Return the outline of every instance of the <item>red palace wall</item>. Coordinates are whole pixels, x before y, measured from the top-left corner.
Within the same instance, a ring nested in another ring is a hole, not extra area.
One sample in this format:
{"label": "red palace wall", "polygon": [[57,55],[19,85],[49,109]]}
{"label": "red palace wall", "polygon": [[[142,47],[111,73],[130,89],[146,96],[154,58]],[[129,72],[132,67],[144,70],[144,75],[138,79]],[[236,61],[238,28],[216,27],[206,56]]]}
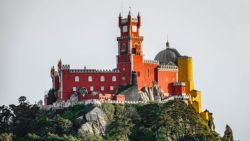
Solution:
{"label": "red palace wall", "polygon": [[158,83],[162,90],[166,93],[173,93],[174,91],[173,87],[173,83],[177,81],[177,75],[178,75],[177,71],[171,70],[165,71],[167,70],[158,70]]}
{"label": "red palace wall", "polygon": [[[70,70],[63,70],[62,73],[63,89],[62,91],[63,97],[59,99],[66,101],[67,100],[68,100],[73,93],[73,87],[84,87],[89,91],[87,92],[91,92],[90,88],[91,86],[95,89],[92,91],[97,91],[103,93],[107,93],[114,94],[120,84],[125,83],[124,80],[121,79],[121,73],[117,72],[99,72],[95,73],[91,72],[87,73],[88,72],[82,73],[73,73],[68,71]],[[75,79],[76,76],[79,76],[79,82],[76,82]],[[92,76],[92,82],[89,82],[88,79],[89,76]],[[104,76],[105,80],[103,82],[100,80],[101,76]],[[112,77],[114,76],[116,77],[116,81],[112,81]],[[110,86],[113,86],[113,90],[110,90]],[[101,87],[104,87],[104,90],[101,90]]]}

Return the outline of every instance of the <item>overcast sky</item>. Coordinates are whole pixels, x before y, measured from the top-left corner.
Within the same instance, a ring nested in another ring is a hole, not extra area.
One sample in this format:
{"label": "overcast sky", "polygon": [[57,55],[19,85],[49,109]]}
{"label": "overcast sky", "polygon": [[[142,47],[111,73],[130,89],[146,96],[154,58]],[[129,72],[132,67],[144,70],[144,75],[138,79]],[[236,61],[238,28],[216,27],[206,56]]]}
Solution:
{"label": "overcast sky", "polygon": [[63,63],[71,64],[71,68],[82,68],[86,65],[89,68],[96,68],[111,69],[116,67],[117,44],[116,37],[119,36],[118,19],[119,12],[123,11],[124,16],[127,16],[128,10],[130,5],[134,16],[139,10],[142,17],[141,35],[144,36],[143,51],[145,59],[153,59],[156,54],[165,48],[165,43],[168,37],[171,47],[175,48],[183,55],[193,56],[195,88],[202,91],[203,109],[209,109],[214,115],[217,131],[222,134],[227,123],[232,127],[235,139],[245,141],[249,139],[250,123],[250,94],[248,89],[250,85],[250,57],[249,53],[250,49],[250,4],[249,0],[149,0],[123,0],[123,10],[122,9],[122,0],[109,0],[105,1],[95,0],[20,0],[0,0],[0,93],[1,97],[0,101],[0,105],[16,103],[19,96],[23,95],[27,96],[28,100],[33,103],[43,98],[44,92],[51,88],[50,68],[57,63],[61,57]]}

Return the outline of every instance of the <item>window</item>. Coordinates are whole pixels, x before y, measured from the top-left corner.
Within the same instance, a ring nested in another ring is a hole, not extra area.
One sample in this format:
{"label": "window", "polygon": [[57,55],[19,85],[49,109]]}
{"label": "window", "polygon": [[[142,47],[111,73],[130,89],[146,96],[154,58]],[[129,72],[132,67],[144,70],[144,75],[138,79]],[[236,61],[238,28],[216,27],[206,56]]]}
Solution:
{"label": "window", "polygon": [[90,86],[90,91],[94,91],[94,87],[92,86]]}
{"label": "window", "polygon": [[92,76],[88,76],[88,81],[90,82],[94,81],[93,80]]}
{"label": "window", "polygon": [[101,82],[104,82],[105,81],[105,77],[103,76],[101,76],[100,79]]}
{"label": "window", "polygon": [[124,71],[127,69],[123,68],[123,72]]}
{"label": "window", "polygon": [[146,76],[149,77],[150,75],[150,70],[148,68],[146,71]]}
{"label": "window", "polygon": [[76,87],[74,87],[72,88],[74,92],[76,91]]}
{"label": "window", "polygon": [[104,91],[105,90],[103,85],[102,87],[101,85],[101,91]]}
{"label": "window", "polygon": [[140,77],[140,72],[137,72],[137,76]]}
{"label": "window", "polygon": [[126,52],[126,44],[122,44],[121,52],[124,53],[122,52]]}
{"label": "window", "polygon": [[75,76],[75,82],[79,82],[79,78],[80,80],[79,76]]}
{"label": "window", "polygon": [[123,32],[127,32],[128,27],[127,26],[123,26]]}
{"label": "window", "polygon": [[132,31],[135,32],[137,31],[137,26],[132,26]]}
{"label": "window", "polygon": [[110,86],[110,90],[114,90],[114,86]]}
{"label": "window", "polygon": [[125,76],[124,76],[120,79],[125,80],[126,80]]}
{"label": "window", "polygon": [[116,80],[116,76],[112,76],[112,81],[115,82]]}

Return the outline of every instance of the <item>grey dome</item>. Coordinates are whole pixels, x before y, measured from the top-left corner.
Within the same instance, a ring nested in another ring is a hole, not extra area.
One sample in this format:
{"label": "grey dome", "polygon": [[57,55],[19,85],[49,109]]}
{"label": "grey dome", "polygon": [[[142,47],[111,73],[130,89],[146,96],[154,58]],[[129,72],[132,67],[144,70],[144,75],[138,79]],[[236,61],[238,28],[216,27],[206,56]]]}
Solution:
{"label": "grey dome", "polygon": [[176,49],[172,48],[169,48],[169,44],[167,41],[166,46],[167,44],[167,48],[159,52],[154,59],[155,60],[157,60],[160,64],[161,65],[177,65],[178,58],[182,56],[180,54]]}

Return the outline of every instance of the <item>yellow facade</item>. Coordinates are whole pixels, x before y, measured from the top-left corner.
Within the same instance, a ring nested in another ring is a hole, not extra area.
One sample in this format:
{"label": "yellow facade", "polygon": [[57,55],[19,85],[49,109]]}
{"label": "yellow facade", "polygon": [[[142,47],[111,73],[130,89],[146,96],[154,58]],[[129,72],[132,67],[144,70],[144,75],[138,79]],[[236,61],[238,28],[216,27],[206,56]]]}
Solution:
{"label": "yellow facade", "polygon": [[201,92],[194,89],[193,71],[192,57],[183,56],[178,58],[178,81],[181,82],[185,82],[186,86],[186,93],[190,95],[190,101],[189,103],[193,106],[196,111],[197,112],[201,114],[201,115],[204,119],[208,119],[208,113],[202,112],[201,97]]}
{"label": "yellow facade", "polygon": [[199,113],[203,112],[202,111],[202,109],[201,106],[202,108],[201,103],[201,92],[196,90],[192,90],[190,93],[191,99],[191,103],[195,110]]}
{"label": "yellow facade", "polygon": [[178,60],[178,78],[179,82],[185,82],[186,86],[186,92],[189,93],[194,89],[193,72],[192,62],[192,58],[190,57],[185,56],[183,57],[179,57]]}
{"label": "yellow facade", "polygon": [[206,120],[209,120],[209,112],[207,111],[203,111],[205,112],[200,113],[201,117]]}

